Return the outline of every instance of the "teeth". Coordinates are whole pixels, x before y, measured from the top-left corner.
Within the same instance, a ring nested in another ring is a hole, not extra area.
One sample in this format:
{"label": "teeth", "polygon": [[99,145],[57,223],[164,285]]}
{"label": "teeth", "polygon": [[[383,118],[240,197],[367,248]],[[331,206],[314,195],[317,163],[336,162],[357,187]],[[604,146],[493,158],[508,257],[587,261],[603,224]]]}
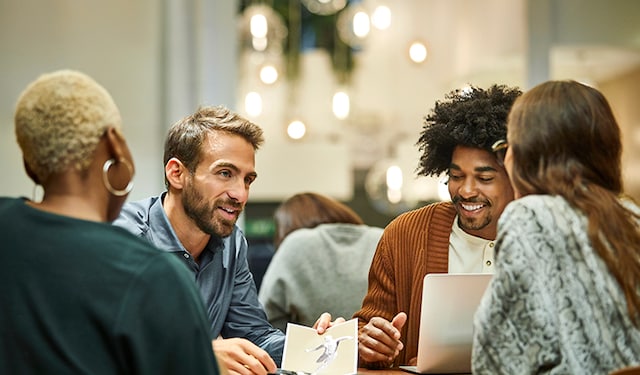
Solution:
{"label": "teeth", "polygon": [[234,213],[235,211],[236,210],[225,208],[221,208],[224,210],[229,213]]}
{"label": "teeth", "polygon": [[468,211],[472,211],[477,210],[483,207],[483,205],[481,204],[472,205],[466,204],[461,204],[461,205],[464,209]]}

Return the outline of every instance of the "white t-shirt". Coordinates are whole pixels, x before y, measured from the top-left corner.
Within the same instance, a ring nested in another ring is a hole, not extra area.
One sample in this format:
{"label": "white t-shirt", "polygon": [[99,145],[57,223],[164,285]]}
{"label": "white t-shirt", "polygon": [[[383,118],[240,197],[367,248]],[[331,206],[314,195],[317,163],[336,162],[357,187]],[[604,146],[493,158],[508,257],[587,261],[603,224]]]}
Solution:
{"label": "white t-shirt", "polygon": [[458,218],[456,215],[452,228],[449,245],[449,256],[448,273],[494,273],[494,255],[495,241],[485,239],[470,235],[460,228],[458,224]]}

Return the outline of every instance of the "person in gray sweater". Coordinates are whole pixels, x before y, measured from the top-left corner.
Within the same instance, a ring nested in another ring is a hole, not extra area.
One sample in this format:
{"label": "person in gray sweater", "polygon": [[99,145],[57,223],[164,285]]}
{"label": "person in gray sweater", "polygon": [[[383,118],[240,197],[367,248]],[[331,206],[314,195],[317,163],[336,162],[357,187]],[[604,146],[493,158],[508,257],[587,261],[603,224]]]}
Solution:
{"label": "person in gray sweater", "polygon": [[383,229],[366,225],[354,211],[343,203],[321,194],[307,192],[294,195],[282,203],[275,212],[276,232],[274,240],[276,251],[264,275],[258,297],[272,326],[285,331],[289,322],[307,326],[312,326],[320,314],[328,310],[333,316],[351,316],[360,306],[366,292],[369,266]]}

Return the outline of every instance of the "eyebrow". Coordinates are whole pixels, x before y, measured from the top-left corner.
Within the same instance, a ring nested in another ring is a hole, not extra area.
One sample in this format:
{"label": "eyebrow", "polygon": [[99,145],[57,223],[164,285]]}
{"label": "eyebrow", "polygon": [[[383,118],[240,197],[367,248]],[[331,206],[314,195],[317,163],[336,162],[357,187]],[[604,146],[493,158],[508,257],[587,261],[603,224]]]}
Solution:
{"label": "eyebrow", "polygon": [[[221,168],[228,168],[234,170],[237,174],[238,172],[239,174],[240,170],[235,164],[228,162],[224,162],[224,161],[217,164],[215,166],[216,169]],[[246,175],[253,177],[255,180],[258,176],[257,172],[254,171],[249,173]]]}
{"label": "eyebrow", "polygon": [[[499,171],[497,169],[487,165],[488,166],[483,166],[474,168],[474,171],[479,173],[486,172],[495,172]],[[455,163],[451,163],[449,167],[449,169],[462,170],[462,168],[456,164]]]}

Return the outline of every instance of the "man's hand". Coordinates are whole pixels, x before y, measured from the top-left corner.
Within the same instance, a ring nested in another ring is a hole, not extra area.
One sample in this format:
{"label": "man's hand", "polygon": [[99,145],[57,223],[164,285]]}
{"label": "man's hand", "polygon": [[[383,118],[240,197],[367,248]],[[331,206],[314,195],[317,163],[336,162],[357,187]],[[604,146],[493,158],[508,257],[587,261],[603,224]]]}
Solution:
{"label": "man's hand", "polygon": [[275,372],[277,368],[275,363],[268,353],[254,344],[247,340],[242,338],[232,338],[228,339],[217,339],[212,341],[212,345],[217,358],[228,371],[229,375],[265,375],[271,372]]}
{"label": "man's hand", "polygon": [[330,313],[326,312],[321,314],[317,321],[314,323],[313,327],[317,332],[318,334],[322,334],[330,327],[336,324],[342,323],[346,321],[344,318],[340,317],[336,318],[336,320],[332,322],[331,320],[332,318]]}
{"label": "man's hand", "polygon": [[400,341],[401,335],[400,331],[406,322],[407,316],[404,312],[400,312],[390,322],[383,318],[379,317],[374,317],[364,326],[359,330],[358,337],[358,349],[360,361],[370,363],[383,361],[384,362],[392,362],[403,348],[402,342]]}

